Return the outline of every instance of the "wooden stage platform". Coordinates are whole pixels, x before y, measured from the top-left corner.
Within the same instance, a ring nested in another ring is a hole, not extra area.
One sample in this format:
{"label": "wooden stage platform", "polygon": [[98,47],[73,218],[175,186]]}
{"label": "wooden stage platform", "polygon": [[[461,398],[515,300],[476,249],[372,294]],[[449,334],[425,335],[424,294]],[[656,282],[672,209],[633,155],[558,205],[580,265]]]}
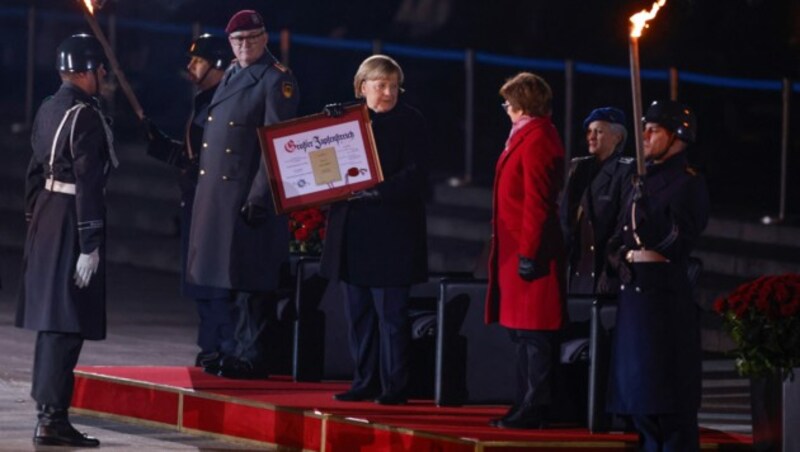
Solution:
{"label": "wooden stage platform", "polygon": [[[408,451],[477,452],[539,450],[615,450],[636,449],[636,435],[621,433],[591,434],[584,428],[557,425],[541,430],[506,430],[489,427],[487,421],[504,413],[507,407],[489,406],[438,407],[428,400],[413,400],[403,406],[383,406],[370,402],[337,402],[332,399],[332,394],[348,389],[344,382],[318,383],[293,382],[289,377],[278,376],[254,381],[230,380],[208,375],[193,367],[128,367],[82,366],[77,369],[73,407],[81,413],[112,417],[123,421],[145,423],[183,431],[279,446],[280,450],[317,451]],[[702,449],[707,450],[749,450],[751,442],[750,436],[702,430]]]}

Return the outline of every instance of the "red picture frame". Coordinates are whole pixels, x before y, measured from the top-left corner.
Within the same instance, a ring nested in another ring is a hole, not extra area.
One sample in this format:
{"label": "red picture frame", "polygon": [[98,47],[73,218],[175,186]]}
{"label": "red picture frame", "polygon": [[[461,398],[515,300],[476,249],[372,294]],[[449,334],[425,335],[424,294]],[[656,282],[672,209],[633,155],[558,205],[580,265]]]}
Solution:
{"label": "red picture frame", "polygon": [[320,113],[258,128],[258,134],[276,211],[282,213],[327,204],[349,198],[353,192],[368,189],[384,180],[372,130],[368,110],[365,103],[344,108],[343,115],[333,117]]}

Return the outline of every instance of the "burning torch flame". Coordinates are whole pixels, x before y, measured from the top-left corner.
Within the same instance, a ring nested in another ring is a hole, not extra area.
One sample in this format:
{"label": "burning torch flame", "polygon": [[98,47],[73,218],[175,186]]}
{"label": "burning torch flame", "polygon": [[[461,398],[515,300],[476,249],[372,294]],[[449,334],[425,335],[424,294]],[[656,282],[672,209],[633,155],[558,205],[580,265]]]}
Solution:
{"label": "burning torch flame", "polygon": [[666,0],[657,0],[649,11],[643,10],[631,16],[629,20],[632,24],[632,27],[630,36],[633,38],[640,38],[643,29],[648,26],[647,22],[655,17],[660,9],[666,2]]}
{"label": "burning torch flame", "polygon": [[87,9],[89,13],[93,15],[94,13],[94,9],[92,0],[83,0],[83,2]]}

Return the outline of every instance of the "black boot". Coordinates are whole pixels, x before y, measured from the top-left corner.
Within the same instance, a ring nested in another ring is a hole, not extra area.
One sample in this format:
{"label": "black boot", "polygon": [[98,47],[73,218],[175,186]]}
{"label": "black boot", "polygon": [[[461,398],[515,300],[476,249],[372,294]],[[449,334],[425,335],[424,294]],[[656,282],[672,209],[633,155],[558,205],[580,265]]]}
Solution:
{"label": "black boot", "polygon": [[512,429],[540,429],[545,427],[544,416],[544,407],[527,404],[523,404],[519,409],[508,416],[497,421],[496,426],[501,428]]}
{"label": "black boot", "polygon": [[79,432],[69,423],[67,410],[45,405],[41,405],[36,407],[39,409],[38,420],[33,439],[34,444],[39,445],[57,445],[79,447],[99,447],[99,441],[97,439]]}
{"label": "black boot", "polygon": [[514,414],[514,413],[520,409],[521,404],[515,402],[507,411],[504,415],[498,418],[494,418],[489,420],[489,425],[493,427],[498,427],[500,422],[506,420]]}

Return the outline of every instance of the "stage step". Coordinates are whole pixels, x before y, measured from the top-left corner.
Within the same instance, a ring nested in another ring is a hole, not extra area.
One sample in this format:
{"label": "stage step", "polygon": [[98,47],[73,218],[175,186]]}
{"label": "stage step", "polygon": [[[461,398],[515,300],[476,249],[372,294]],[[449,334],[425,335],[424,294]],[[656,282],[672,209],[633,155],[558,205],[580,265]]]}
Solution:
{"label": "stage step", "polygon": [[[347,383],[299,383],[280,376],[264,380],[234,381],[208,375],[196,368],[176,367],[138,367],[84,366],[77,369],[73,407],[79,412],[193,432],[258,442],[282,449],[321,451],[439,450],[448,452],[530,450],[619,450],[634,448],[638,437],[630,433],[589,433],[587,429],[556,425],[540,430],[519,430],[499,429],[488,426],[488,420],[504,412],[505,406],[438,407],[426,400],[412,400],[401,406],[383,406],[368,402],[337,402],[332,400],[332,394],[347,387]],[[701,442],[704,449],[749,450],[752,438],[746,435],[701,429]]]}
{"label": "stage step", "polygon": [[703,360],[702,400],[698,418],[701,426],[727,432],[751,434],[752,429],[750,398],[750,382],[748,378],[739,376],[736,370],[734,360],[726,358],[713,358]]}

